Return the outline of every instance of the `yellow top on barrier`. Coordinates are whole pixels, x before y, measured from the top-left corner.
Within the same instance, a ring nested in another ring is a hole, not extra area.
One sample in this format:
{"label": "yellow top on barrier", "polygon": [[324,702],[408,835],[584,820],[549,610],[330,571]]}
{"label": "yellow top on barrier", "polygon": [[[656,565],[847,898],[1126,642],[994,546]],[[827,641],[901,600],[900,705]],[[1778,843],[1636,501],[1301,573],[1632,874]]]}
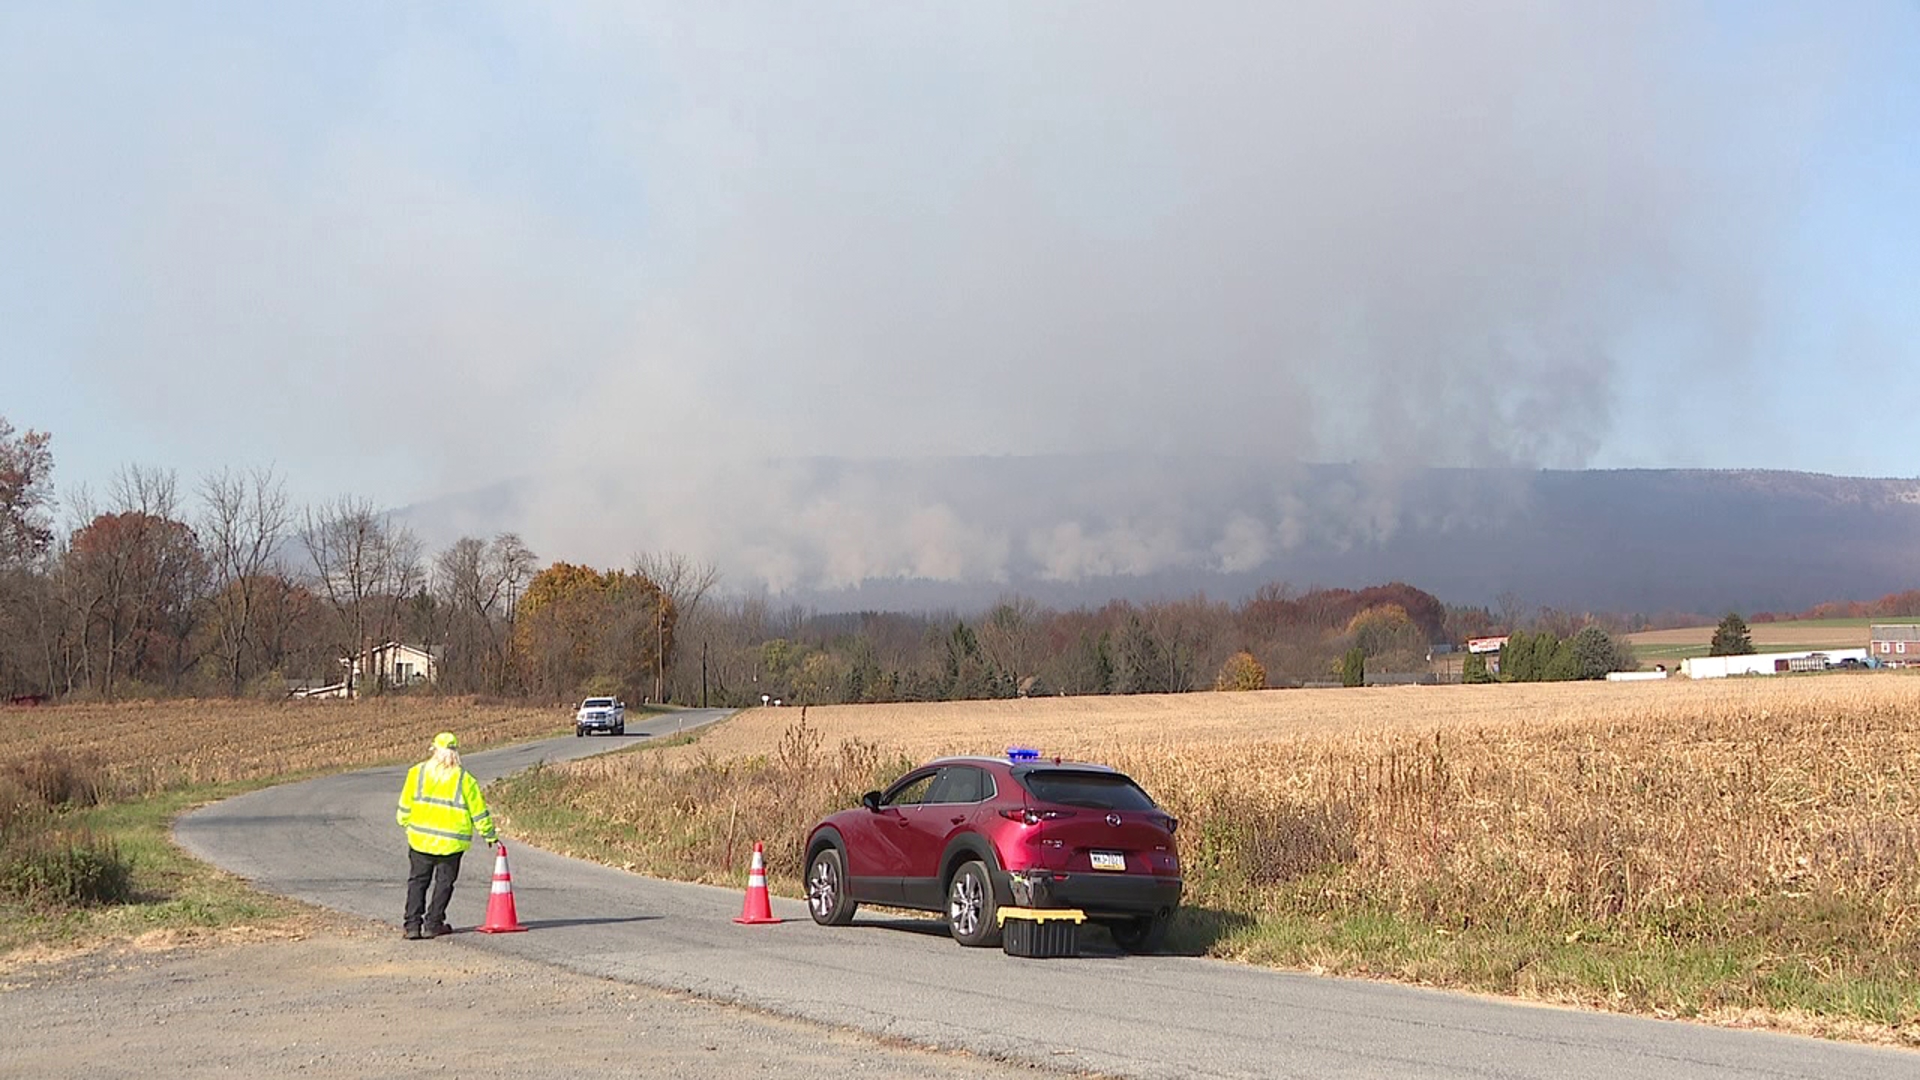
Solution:
{"label": "yellow top on barrier", "polygon": [[997,923],[1003,925],[1010,919],[1038,922],[1057,921],[1070,921],[1077,924],[1087,921],[1085,913],[1079,909],[1044,909],[1020,907],[1003,907],[998,909],[996,916]]}

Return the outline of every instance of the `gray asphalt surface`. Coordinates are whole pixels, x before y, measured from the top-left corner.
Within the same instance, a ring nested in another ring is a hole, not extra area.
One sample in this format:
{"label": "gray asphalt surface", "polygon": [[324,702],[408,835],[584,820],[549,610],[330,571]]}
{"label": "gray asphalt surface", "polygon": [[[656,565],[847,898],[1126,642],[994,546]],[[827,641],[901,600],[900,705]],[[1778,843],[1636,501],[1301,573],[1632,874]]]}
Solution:
{"label": "gray asphalt surface", "polygon": [[[1073,960],[1031,961],[955,945],[938,922],[861,917],[848,928],[815,927],[798,901],[773,900],[781,925],[736,926],[743,891],[660,881],[514,844],[506,837],[522,935],[463,933],[418,947],[492,949],[611,979],[690,993],[817,1022],[1005,1058],[1132,1077],[1675,1078],[1902,1078],[1920,1078],[1920,1053],[1514,1003],[1454,993],[1271,971],[1199,958],[1097,954]],[[267,890],[399,925],[407,857],[392,812],[404,769],[365,770],[252,793],[186,815],[175,832],[185,849]],[[466,756],[468,767],[483,779],[642,742],[632,734],[623,739],[569,737]],[[462,929],[483,922],[493,859],[480,848],[467,859],[450,917]],[[721,712],[692,712],[628,728],[657,736],[717,719]]]}

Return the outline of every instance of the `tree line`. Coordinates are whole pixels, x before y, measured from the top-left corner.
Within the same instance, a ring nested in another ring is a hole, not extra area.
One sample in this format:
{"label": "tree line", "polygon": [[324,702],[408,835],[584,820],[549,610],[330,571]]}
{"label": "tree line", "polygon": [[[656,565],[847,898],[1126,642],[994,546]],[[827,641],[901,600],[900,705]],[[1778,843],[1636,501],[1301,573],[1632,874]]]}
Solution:
{"label": "tree line", "polygon": [[[1298,590],[1275,581],[1237,604],[1192,597],[1059,611],[1011,594],[984,611],[821,613],[776,603],[764,593],[722,597],[714,568],[677,553],[642,554],[618,570],[540,561],[518,536],[465,537],[429,553],[411,531],[357,497],[297,508],[272,470],[214,472],[184,494],[172,472],[129,466],[115,478],[98,506],[84,493],[66,500],[68,528],[53,527],[50,440],[38,432],[17,433],[0,417],[0,694],[100,698],[160,695],[278,696],[298,681],[325,683],[352,677],[350,658],[392,640],[432,650],[438,665],[433,687],[390,686],[371,668],[352,687],[353,693],[424,692],[508,695],[554,700],[601,693],[694,704],[823,703],[995,698],[1029,694],[1116,694],[1348,682],[1427,673],[1436,645],[1515,627],[1517,602],[1502,597],[1502,611],[1449,605],[1408,583]],[[1592,618],[1542,610],[1529,620],[1540,632],[1576,641],[1581,673],[1598,662],[1583,628]]]}
{"label": "tree line", "polygon": [[[0,697],[115,698],[160,695],[282,696],[295,684],[343,684],[353,694],[395,692],[378,665],[350,660],[390,641],[430,649],[436,660],[438,691],[563,698],[589,687],[641,697],[661,692],[678,616],[712,581],[682,559],[642,556],[631,569],[601,574],[559,564],[542,569],[519,536],[462,537],[439,552],[428,552],[410,530],[355,496],[298,509],[273,470],[218,471],[184,492],[173,472],[130,465],[113,478],[100,501],[84,491],[64,500],[72,525],[61,531],[52,522],[52,446],[44,432],[19,432],[0,417]],[[683,591],[679,605],[660,585],[661,576]]]}

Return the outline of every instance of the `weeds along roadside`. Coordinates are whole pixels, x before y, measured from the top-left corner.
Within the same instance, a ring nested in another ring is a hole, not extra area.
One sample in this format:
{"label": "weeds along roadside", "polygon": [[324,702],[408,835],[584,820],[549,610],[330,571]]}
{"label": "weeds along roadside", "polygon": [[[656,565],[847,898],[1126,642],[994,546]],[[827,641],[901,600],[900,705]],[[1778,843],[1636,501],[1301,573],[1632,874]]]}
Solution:
{"label": "weeds along roadside", "polygon": [[[1753,709],[1736,702],[1667,703],[1642,715],[1437,730],[1400,729],[1184,742],[1173,731],[1157,743],[1103,744],[1097,732],[1057,750],[1124,768],[1179,818],[1189,902],[1174,935],[1179,947],[1275,966],[1384,977],[1651,1014],[1702,1018],[1885,1041],[1920,1042],[1920,711],[1901,697],[1841,697]],[[915,763],[878,740],[828,740],[804,722],[788,726],[772,753],[723,758],[698,750],[628,753],[545,768],[496,785],[492,796],[520,834],[548,847],[656,875],[737,887],[754,840],[764,841],[774,890],[799,895],[804,832],[820,815],[849,805]]]}
{"label": "weeds along roadside", "polygon": [[184,854],[171,843],[171,822],[185,810],[247,790],[332,771],[415,759],[439,729],[455,729],[470,748],[560,734],[568,721],[561,711],[464,699],[393,698],[352,703],[173,701],[0,710],[0,956],[32,945],[84,945],[159,931],[191,931],[293,920],[304,910],[299,904],[255,892],[241,882]]}

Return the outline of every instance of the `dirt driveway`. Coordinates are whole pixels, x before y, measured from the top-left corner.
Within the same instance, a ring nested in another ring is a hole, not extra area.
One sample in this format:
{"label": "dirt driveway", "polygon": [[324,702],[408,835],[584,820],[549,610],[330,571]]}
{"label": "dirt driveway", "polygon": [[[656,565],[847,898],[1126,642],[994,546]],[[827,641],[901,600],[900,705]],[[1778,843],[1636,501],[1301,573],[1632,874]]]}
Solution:
{"label": "dirt driveway", "polygon": [[245,931],[197,941],[148,941],[76,956],[15,959],[0,975],[0,1031],[7,1032],[0,1077],[304,1076],[341,1077],[423,1075],[555,1078],[598,1074],[668,1076],[681,1080],[737,1080],[742,1076],[798,1079],[832,1075],[973,1078],[1034,1077],[1063,1074],[901,1045],[560,970],[448,939],[407,943],[389,928],[323,915],[296,936],[250,941]]}

